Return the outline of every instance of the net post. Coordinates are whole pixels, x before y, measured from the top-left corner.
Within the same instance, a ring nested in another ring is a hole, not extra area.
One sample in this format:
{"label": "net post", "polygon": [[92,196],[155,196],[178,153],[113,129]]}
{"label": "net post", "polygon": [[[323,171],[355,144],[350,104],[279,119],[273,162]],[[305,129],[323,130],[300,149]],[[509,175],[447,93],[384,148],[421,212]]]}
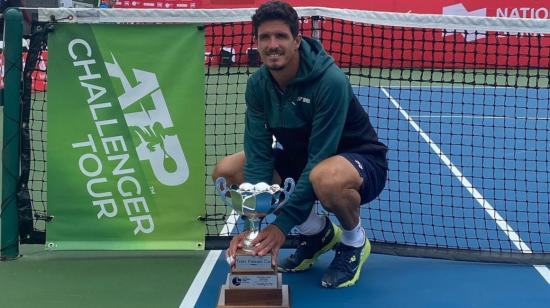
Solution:
{"label": "net post", "polygon": [[23,28],[21,11],[17,9],[8,9],[5,13],[4,42],[4,65],[5,69],[3,98],[4,106],[3,133],[2,172],[2,199],[0,217],[1,226],[0,233],[0,260],[12,260],[19,257],[19,233],[16,191],[19,172],[20,133],[20,102],[22,59],[22,38]]}

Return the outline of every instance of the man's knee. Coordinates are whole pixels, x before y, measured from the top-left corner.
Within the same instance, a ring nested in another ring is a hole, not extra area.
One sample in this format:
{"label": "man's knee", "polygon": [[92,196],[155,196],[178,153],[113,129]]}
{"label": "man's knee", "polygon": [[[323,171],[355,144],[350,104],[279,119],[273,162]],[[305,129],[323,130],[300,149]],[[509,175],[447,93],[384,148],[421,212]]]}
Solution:
{"label": "man's knee", "polygon": [[224,177],[229,183],[234,184],[241,184],[243,176],[244,157],[244,153],[239,152],[228,156],[219,161],[214,168],[212,173],[212,177],[213,181],[220,177]]}
{"label": "man's knee", "polygon": [[341,184],[339,180],[338,170],[332,166],[328,165],[319,165],[314,167],[310,173],[309,179],[313,187],[317,197],[321,202],[325,201],[325,203],[332,203],[328,201],[334,196],[334,192],[340,189]]}
{"label": "man's knee", "polygon": [[212,173],[212,178],[214,181],[218,178],[222,176],[226,177],[226,174],[223,162],[223,160],[220,160],[215,166]]}
{"label": "man's knee", "polygon": [[356,198],[362,183],[362,179],[352,165],[343,157],[337,155],[322,162],[312,169],[309,178],[317,197],[328,211],[334,211],[333,207],[341,203],[342,199]]}

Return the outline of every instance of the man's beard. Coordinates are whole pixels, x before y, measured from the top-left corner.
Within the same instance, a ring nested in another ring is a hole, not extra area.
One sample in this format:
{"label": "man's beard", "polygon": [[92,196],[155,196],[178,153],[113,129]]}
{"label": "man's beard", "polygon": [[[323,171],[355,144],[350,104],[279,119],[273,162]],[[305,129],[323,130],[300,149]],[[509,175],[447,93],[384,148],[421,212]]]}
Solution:
{"label": "man's beard", "polygon": [[[279,64],[275,63],[275,64],[268,65],[268,68],[273,71],[280,71],[284,69],[285,67],[285,65],[283,64]],[[278,48],[276,48],[274,49],[268,50],[267,55],[267,57],[272,54],[276,54],[280,55],[281,58],[284,57],[284,51]],[[265,61],[268,63],[269,63],[269,61]],[[281,60],[280,58],[279,61]]]}
{"label": "man's beard", "polygon": [[275,65],[268,66],[269,70],[274,71],[280,71],[284,69],[285,67],[284,65],[274,64]]}

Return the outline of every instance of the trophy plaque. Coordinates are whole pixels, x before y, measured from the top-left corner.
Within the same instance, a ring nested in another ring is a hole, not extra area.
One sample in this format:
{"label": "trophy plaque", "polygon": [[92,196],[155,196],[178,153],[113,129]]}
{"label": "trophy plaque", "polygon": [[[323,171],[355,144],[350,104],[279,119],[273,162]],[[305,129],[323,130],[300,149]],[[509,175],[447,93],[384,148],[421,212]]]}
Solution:
{"label": "trophy plaque", "polygon": [[233,259],[227,261],[231,264],[231,269],[227,276],[226,282],[221,288],[217,307],[290,307],[289,291],[288,286],[282,284],[282,276],[273,265],[273,255],[257,256],[253,255],[253,247],[251,243],[259,233],[261,219],[282,207],[288,201],[295,185],[293,178],[287,178],[282,187],[261,182],[257,184],[244,183],[239,186],[228,187],[225,178],[221,177],[215,181],[216,189],[224,203],[246,219],[249,232],[243,243],[243,248],[239,249]]}

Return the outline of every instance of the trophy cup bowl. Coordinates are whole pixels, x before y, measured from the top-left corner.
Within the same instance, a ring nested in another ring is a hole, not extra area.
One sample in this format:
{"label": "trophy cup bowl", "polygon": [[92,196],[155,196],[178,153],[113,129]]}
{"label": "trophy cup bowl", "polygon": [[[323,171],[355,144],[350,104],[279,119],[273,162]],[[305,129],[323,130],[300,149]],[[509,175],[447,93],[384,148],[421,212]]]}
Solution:
{"label": "trophy cup bowl", "polygon": [[282,187],[276,184],[270,185],[262,182],[255,185],[248,183],[244,183],[239,186],[228,187],[225,178],[221,177],[215,181],[215,186],[218,193],[225,204],[247,219],[247,223],[249,232],[244,241],[243,251],[252,253],[254,248],[251,243],[258,235],[260,226],[260,222],[262,218],[278,210],[286,204],[295,187],[295,181],[291,178],[286,178]]}

